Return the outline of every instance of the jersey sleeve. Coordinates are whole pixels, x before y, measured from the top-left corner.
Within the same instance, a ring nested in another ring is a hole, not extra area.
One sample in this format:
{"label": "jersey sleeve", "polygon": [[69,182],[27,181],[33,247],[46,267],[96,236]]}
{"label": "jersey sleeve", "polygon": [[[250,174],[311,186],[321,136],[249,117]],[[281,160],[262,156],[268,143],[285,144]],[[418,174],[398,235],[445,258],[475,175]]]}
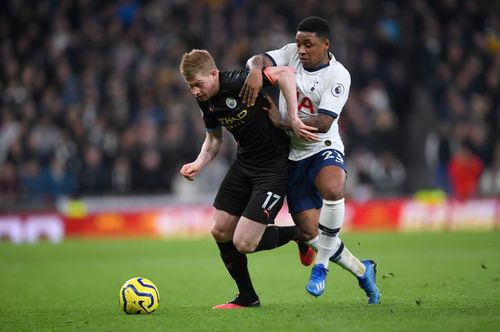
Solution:
{"label": "jersey sleeve", "polygon": [[205,123],[205,127],[207,131],[212,131],[217,129],[221,127],[220,123],[218,121],[214,116],[209,116],[211,115],[206,113],[203,115],[203,119]]}
{"label": "jersey sleeve", "polygon": [[336,66],[331,72],[321,96],[321,100],[318,109],[318,113],[329,115],[335,118],[339,116],[346,103],[348,97],[351,81],[350,73],[342,65],[338,64]]}
{"label": "jersey sleeve", "polygon": [[198,101],[198,103],[200,107],[200,111],[203,118],[204,124],[205,122],[205,127],[207,131],[212,131],[222,126],[220,124],[216,117],[210,114],[210,110],[208,104],[203,102]]}
{"label": "jersey sleeve", "polygon": [[290,43],[279,49],[266,52],[265,55],[272,61],[274,66],[288,66],[290,65],[290,61],[293,55],[297,52],[297,48],[296,44],[292,43]]}
{"label": "jersey sleeve", "polygon": [[[233,97],[237,97],[240,91],[244,84],[249,72],[249,71],[245,69],[243,70],[238,70],[226,71],[221,74],[222,76],[221,84],[223,85],[223,89],[230,92],[236,95]],[[267,87],[275,84],[269,79],[265,73],[265,67],[263,70],[263,87]]]}

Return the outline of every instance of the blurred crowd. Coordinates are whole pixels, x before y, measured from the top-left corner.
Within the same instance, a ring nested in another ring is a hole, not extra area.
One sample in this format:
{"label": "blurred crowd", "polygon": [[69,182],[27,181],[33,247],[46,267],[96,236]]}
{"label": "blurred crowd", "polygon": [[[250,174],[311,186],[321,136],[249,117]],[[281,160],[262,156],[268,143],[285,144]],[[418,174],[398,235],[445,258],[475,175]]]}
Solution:
{"label": "blurred crowd", "polygon": [[[122,0],[110,1],[88,0],[56,1],[4,0],[0,5],[0,206],[7,207],[17,204],[45,204],[63,196],[114,195],[157,193],[189,195],[189,190],[178,174],[180,166],[196,157],[204,137],[204,127],[196,103],[178,72],[178,64],[183,53],[194,48],[204,48],[212,53],[221,69],[241,69],[250,56],[294,41],[296,24],[305,16],[316,15],[326,18],[332,27],[332,52],[350,71],[352,78],[350,97],[342,114],[341,125],[349,168],[348,195],[356,199],[410,194],[419,189],[433,187],[460,198],[500,194],[500,144],[499,140],[500,88],[500,4],[495,1],[465,0],[366,1],[316,0],[290,1],[224,0]],[[215,190],[235,152],[235,143],[227,138],[221,155],[197,181],[196,191],[209,192]]]}

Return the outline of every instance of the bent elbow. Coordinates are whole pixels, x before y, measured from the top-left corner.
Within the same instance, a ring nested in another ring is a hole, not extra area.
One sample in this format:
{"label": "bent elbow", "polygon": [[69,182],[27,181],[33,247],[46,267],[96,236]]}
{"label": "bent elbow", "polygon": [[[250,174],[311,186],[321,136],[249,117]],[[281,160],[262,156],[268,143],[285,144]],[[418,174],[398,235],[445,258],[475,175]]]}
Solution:
{"label": "bent elbow", "polygon": [[288,66],[284,66],[282,69],[282,74],[287,76],[288,77],[295,77],[295,71],[292,67]]}

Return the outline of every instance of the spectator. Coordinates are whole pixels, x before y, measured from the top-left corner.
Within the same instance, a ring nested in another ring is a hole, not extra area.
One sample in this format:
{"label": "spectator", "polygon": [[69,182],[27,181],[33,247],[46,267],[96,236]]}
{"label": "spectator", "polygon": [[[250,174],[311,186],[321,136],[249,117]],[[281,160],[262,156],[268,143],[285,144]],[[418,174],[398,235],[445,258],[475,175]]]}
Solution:
{"label": "spectator", "polygon": [[38,201],[36,200],[44,201],[47,199],[48,187],[48,178],[47,173],[42,167],[37,159],[29,159],[21,164],[21,172],[19,177],[21,186],[21,193],[25,196],[27,201]]}
{"label": "spectator", "polygon": [[483,172],[480,179],[479,188],[481,195],[491,197],[500,197],[500,141],[497,141],[496,148],[495,148],[493,164]]}
{"label": "spectator", "polygon": [[472,153],[470,147],[465,143],[461,143],[458,149],[454,155],[452,155],[448,168],[449,176],[452,188],[452,195],[459,199],[464,199],[472,197],[476,195],[480,176],[484,167],[482,161]]}
{"label": "spectator", "polygon": [[371,164],[369,169],[371,178],[377,191],[387,196],[393,196],[400,192],[404,183],[406,175],[405,169],[401,162],[389,151],[384,151],[379,158],[374,159]]}
{"label": "spectator", "polygon": [[155,193],[165,189],[165,177],[161,159],[159,152],[155,149],[149,148],[142,153],[136,174],[136,175],[132,180],[132,187],[136,192],[145,193]]}
{"label": "spectator", "polygon": [[131,182],[132,182],[131,175],[131,168],[129,160],[126,156],[121,155],[117,157],[114,161],[114,163],[111,174],[111,191],[116,194],[124,194],[129,193],[132,187]]}
{"label": "spectator", "polygon": [[56,198],[65,196],[69,196],[73,195],[76,191],[77,184],[74,175],[66,169],[66,164],[64,159],[59,157],[53,156],[48,173],[48,182],[47,187],[48,194],[50,198]]}
{"label": "spectator", "polygon": [[19,192],[19,185],[15,167],[13,163],[7,162],[0,166],[0,207],[15,203],[17,196]]}
{"label": "spectator", "polygon": [[109,175],[104,164],[101,151],[95,146],[90,145],[85,147],[83,163],[79,179],[80,180],[79,189],[79,194],[96,195],[101,195],[108,192]]}

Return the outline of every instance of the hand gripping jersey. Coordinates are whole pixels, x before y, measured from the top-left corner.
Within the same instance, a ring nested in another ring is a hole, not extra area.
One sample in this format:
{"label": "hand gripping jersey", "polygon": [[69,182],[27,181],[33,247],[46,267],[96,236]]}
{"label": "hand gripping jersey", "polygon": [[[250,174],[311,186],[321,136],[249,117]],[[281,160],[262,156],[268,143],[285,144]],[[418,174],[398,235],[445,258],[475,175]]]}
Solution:
{"label": "hand gripping jersey", "polygon": [[[341,112],[347,100],[351,81],[350,75],[346,68],[334,58],[333,54],[329,54],[331,59],[328,64],[312,70],[305,70],[299,60],[296,44],[291,43],[278,50],[274,50],[266,53],[270,58],[275,66],[289,66],[295,69],[298,105],[298,116],[303,120],[321,113],[333,116],[335,119],[327,133],[318,133],[320,140],[319,142],[309,142],[301,139],[292,132],[289,132],[291,139],[291,148],[289,159],[294,160],[301,160],[319,152],[325,149],[334,149],[344,153],[344,146],[339,134],[338,121]],[[285,98],[280,92],[279,107],[282,116],[286,117],[287,110]]]}
{"label": "hand gripping jersey", "polygon": [[[207,101],[198,101],[206,127],[208,131],[224,126],[235,138],[238,144],[237,159],[246,164],[260,166],[264,164],[272,164],[278,158],[284,158],[285,162],[289,151],[289,139],[284,131],[275,127],[262,109],[268,103],[260,92],[254,106],[250,107],[242,103],[239,93],[248,74],[248,70],[236,70],[234,71],[220,71],[219,76],[220,88],[218,93]],[[271,86],[270,82],[264,74],[264,87]]]}

